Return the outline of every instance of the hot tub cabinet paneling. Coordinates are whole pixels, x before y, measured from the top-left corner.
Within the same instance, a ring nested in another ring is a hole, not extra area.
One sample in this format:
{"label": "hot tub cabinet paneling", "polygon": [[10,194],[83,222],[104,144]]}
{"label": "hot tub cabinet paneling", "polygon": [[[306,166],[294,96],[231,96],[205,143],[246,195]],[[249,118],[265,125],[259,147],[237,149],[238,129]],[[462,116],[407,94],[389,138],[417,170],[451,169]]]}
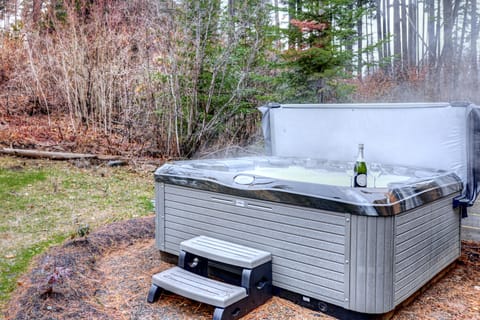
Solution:
{"label": "hot tub cabinet paneling", "polygon": [[395,217],[395,259],[394,263],[395,277],[394,281],[395,305],[397,305],[408,297],[429,280],[459,257],[461,252],[460,229],[460,214],[451,206],[452,198],[445,198],[428,205],[422,210],[414,210]]}
{"label": "hot tub cabinet paneling", "polygon": [[393,309],[394,305],[393,288],[394,270],[393,266],[394,260],[394,217],[374,217],[350,215],[350,236],[349,241],[350,245],[349,260],[348,266],[350,291],[345,297],[346,302],[346,309],[352,310],[364,313],[384,313]]}
{"label": "hot tub cabinet paneling", "polygon": [[200,235],[209,236],[271,252],[273,259],[273,285],[329,302],[343,305],[345,296],[345,241],[348,230],[345,214],[323,212],[244,198],[174,186],[167,185],[156,189],[160,192],[164,189],[164,221],[157,221],[158,225],[163,225],[163,232],[157,233],[157,245],[161,250],[174,254],[178,254],[180,241]]}
{"label": "hot tub cabinet paneling", "polygon": [[362,313],[379,314],[389,312],[460,255],[460,218],[457,210],[452,208],[452,199],[456,193],[397,215],[387,216],[369,216],[323,210],[255,199],[164,183],[156,181],[156,244],[159,250],[178,255],[180,242],[201,235],[209,236],[267,251],[272,253],[273,283],[276,287]]}
{"label": "hot tub cabinet paneling", "polygon": [[451,203],[454,196],[450,196],[395,216],[387,217],[372,217],[351,215],[350,248],[350,293],[346,298],[350,299],[347,309],[365,313],[385,313],[393,309],[425,284],[436,275],[460,256],[460,215],[457,209],[453,209]]}

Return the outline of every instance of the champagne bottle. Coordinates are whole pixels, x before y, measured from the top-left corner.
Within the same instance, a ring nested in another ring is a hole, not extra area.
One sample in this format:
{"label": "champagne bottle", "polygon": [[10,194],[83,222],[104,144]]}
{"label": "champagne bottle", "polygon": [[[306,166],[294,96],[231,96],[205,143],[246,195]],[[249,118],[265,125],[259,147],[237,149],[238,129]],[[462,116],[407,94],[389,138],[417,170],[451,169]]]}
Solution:
{"label": "champagne bottle", "polygon": [[358,155],[354,168],[354,187],[366,187],[367,185],[367,166],[364,157],[364,146],[363,144],[359,144],[358,149]]}

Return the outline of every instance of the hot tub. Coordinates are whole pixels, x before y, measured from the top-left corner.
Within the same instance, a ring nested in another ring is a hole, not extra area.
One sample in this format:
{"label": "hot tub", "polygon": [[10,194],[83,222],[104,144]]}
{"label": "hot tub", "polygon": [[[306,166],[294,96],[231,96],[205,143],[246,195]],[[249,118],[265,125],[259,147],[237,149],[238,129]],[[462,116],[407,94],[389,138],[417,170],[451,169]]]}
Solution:
{"label": "hot tub", "polygon": [[164,165],[155,172],[157,217],[156,246],[163,251],[177,255],[180,242],[201,235],[213,237],[271,252],[273,257],[273,286],[300,295],[303,300],[325,302],[351,310],[366,313],[383,313],[391,310],[437,273],[457,258],[460,253],[459,229],[460,217],[458,210],[452,208],[452,199],[462,192],[462,182],[454,172],[384,165],[384,175],[379,177],[376,188],[351,188],[344,163],[322,160],[269,157],[221,160],[181,161]]}
{"label": "hot tub", "polygon": [[[267,148],[271,151],[269,156],[244,158],[179,161],[166,164],[155,171],[156,201],[156,245],[161,251],[178,255],[180,242],[201,235],[217,238],[272,253],[273,283],[275,293],[311,308],[335,314],[345,312],[368,314],[382,314],[392,310],[460,256],[460,239],[461,203],[477,190],[468,181],[470,167],[462,162],[468,156],[462,153],[451,159],[440,159],[441,165],[432,166],[416,165],[399,157],[393,157],[399,162],[381,161],[381,153],[376,151],[375,161],[382,163],[382,173],[375,182],[375,188],[370,175],[367,188],[353,188],[348,173],[349,162],[354,156],[337,157],[329,155],[324,159],[318,155],[332,151],[317,145],[308,152],[303,147],[300,158],[285,153],[296,153],[285,146],[290,142],[294,148],[301,148],[296,138],[279,138],[289,134],[285,122],[280,126],[279,117],[271,114],[263,119]],[[343,153],[352,140],[337,138],[337,148]],[[370,107],[353,108],[354,112],[355,118]],[[423,153],[412,156],[421,164],[425,164]],[[467,146],[451,145],[447,147],[467,151]],[[467,131],[455,129],[454,139]],[[309,132],[318,131],[319,124],[317,120]],[[316,107],[308,106],[305,110],[310,114]],[[399,145],[389,134],[390,142]],[[460,165],[448,169],[452,162]],[[283,110],[275,105],[275,112]],[[386,154],[384,160],[393,159]],[[436,105],[428,108],[444,108]]]}

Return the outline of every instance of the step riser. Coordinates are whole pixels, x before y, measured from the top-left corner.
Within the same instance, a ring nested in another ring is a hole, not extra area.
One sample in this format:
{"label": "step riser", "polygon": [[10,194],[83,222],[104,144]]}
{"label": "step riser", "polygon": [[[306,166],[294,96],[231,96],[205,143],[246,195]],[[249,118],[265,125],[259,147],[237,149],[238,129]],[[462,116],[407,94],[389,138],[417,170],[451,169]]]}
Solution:
{"label": "step riser", "polygon": [[[212,305],[216,307],[213,317],[214,320],[229,320],[238,319],[265,302],[272,297],[272,272],[271,253],[250,248],[212,238],[201,236],[182,242],[178,262],[178,266],[154,275],[152,279],[152,284],[147,300],[151,303],[157,300],[163,290],[171,292],[193,300]],[[223,282],[209,278],[209,273],[225,281]]]}

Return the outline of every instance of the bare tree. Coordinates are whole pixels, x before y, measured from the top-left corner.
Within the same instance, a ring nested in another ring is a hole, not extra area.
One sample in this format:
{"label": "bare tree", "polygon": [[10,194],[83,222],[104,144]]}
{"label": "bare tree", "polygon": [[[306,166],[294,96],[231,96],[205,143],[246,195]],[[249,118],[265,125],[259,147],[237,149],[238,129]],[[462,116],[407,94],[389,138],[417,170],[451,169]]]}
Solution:
{"label": "bare tree", "polygon": [[[377,8],[375,16],[376,20],[377,40],[380,41],[386,41],[383,37],[385,30],[383,30],[384,26],[384,24],[382,24],[382,20],[385,21],[384,12],[385,12],[383,7],[382,9],[382,1],[380,0],[376,0],[376,6]],[[383,61],[386,53],[384,53],[385,46],[383,44],[377,47],[378,53],[378,57],[379,61]]]}
{"label": "bare tree", "polygon": [[401,30],[400,9],[400,0],[393,0],[393,26],[394,48],[394,68],[395,76],[399,75],[401,68],[402,46]]}
{"label": "bare tree", "polygon": [[418,4],[416,0],[409,0],[408,11],[408,15],[405,22],[408,24],[408,62],[409,68],[417,66],[417,55],[416,57],[417,49],[417,43],[418,35],[417,28],[418,30],[417,23],[417,8]]}
{"label": "bare tree", "polygon": [[[383,3],[384,12],[385,14],[386,11],[386,15],[384,14],[383,29],[384,51],[384,53],[386,57],[390,57],[392,56],[390,43],[390,25],[391,17],[390,19],[391,14],[390,5],[390,1],[388,0],[384,0]],[[387,74],[390,70],[391,72],[391,67],[390,62],[387,66]]]}
{"label": "bare tree", "polygon": [[42,0],[32,0],[32,21],[33,25],[37,26],[40,20],[42,6],[44,1]]}
{"label": "bare tree", "polygon": [[427,25],[428,47],[427,49],[428,53],[428,64],[431,71],[436,64],[437,40],[436,42],[437,37],[435,31],[435,0],[426,0],[426,7],[427,17],[426,15]]}
{"label": "bare tree", "polygon": [[[357,48],[358,52],[357,57],[357,73],[359,78],[363,77],[362,76],[363,62],[363,42],[364,38],[363,25],[363,15],[360,15],[360,16],[357,21],[357,35],[358,33]],[[363,7],[363,0],[357,0],[357,9],[362,9]]]}
{"label": "bare tree", "polygon": [[[462,28],[455,28],[456,32],[455,31],[456,37],[455,35],[457,45],[456,46],[454,69],[453,82],[454,88],[457,92],[459,85],[460,75],[464,69],[462,65],[463,55],[465,40],[466,36],[469,4],[469,0],[465,0],[463,11]],[[460,31],[460,36],[457,35]]]}
{"label": "bare tree", "polygon": [[472,83],[472,88],[478,88],[479,84],[478,65],[478,58],[477,53],[478,53],[477,49],[479,33],[478,23],[477,0],[471,0],[471,9],[470,13],[471,17],[471,36],[470,41],[471,39],[470,45],[471,49],[470,58],[470,62],[471,66],[470,71],[470,76]]}
{"label": "bare tree", "polygon": [[451,92],[451,88],[453,68],[452,64],[453,58],[453,24],[454,20],[453,9],[453,5],[452,0],[442,0],[443,8],[443,45],[441,57],[441,65],[444,91],[450,99]]}
{"label": "bare tree", "polygon": [[408,27],[408,23],[407,18],[408,20],[407,12],[408,0],[400,0],[401,4],[401,29],[402,55],[401,59],[402,63],[402,68],[401,66],[402,73],[406,70],[407,70],[409,66],[408,63],[408,35],[407,31]]}

